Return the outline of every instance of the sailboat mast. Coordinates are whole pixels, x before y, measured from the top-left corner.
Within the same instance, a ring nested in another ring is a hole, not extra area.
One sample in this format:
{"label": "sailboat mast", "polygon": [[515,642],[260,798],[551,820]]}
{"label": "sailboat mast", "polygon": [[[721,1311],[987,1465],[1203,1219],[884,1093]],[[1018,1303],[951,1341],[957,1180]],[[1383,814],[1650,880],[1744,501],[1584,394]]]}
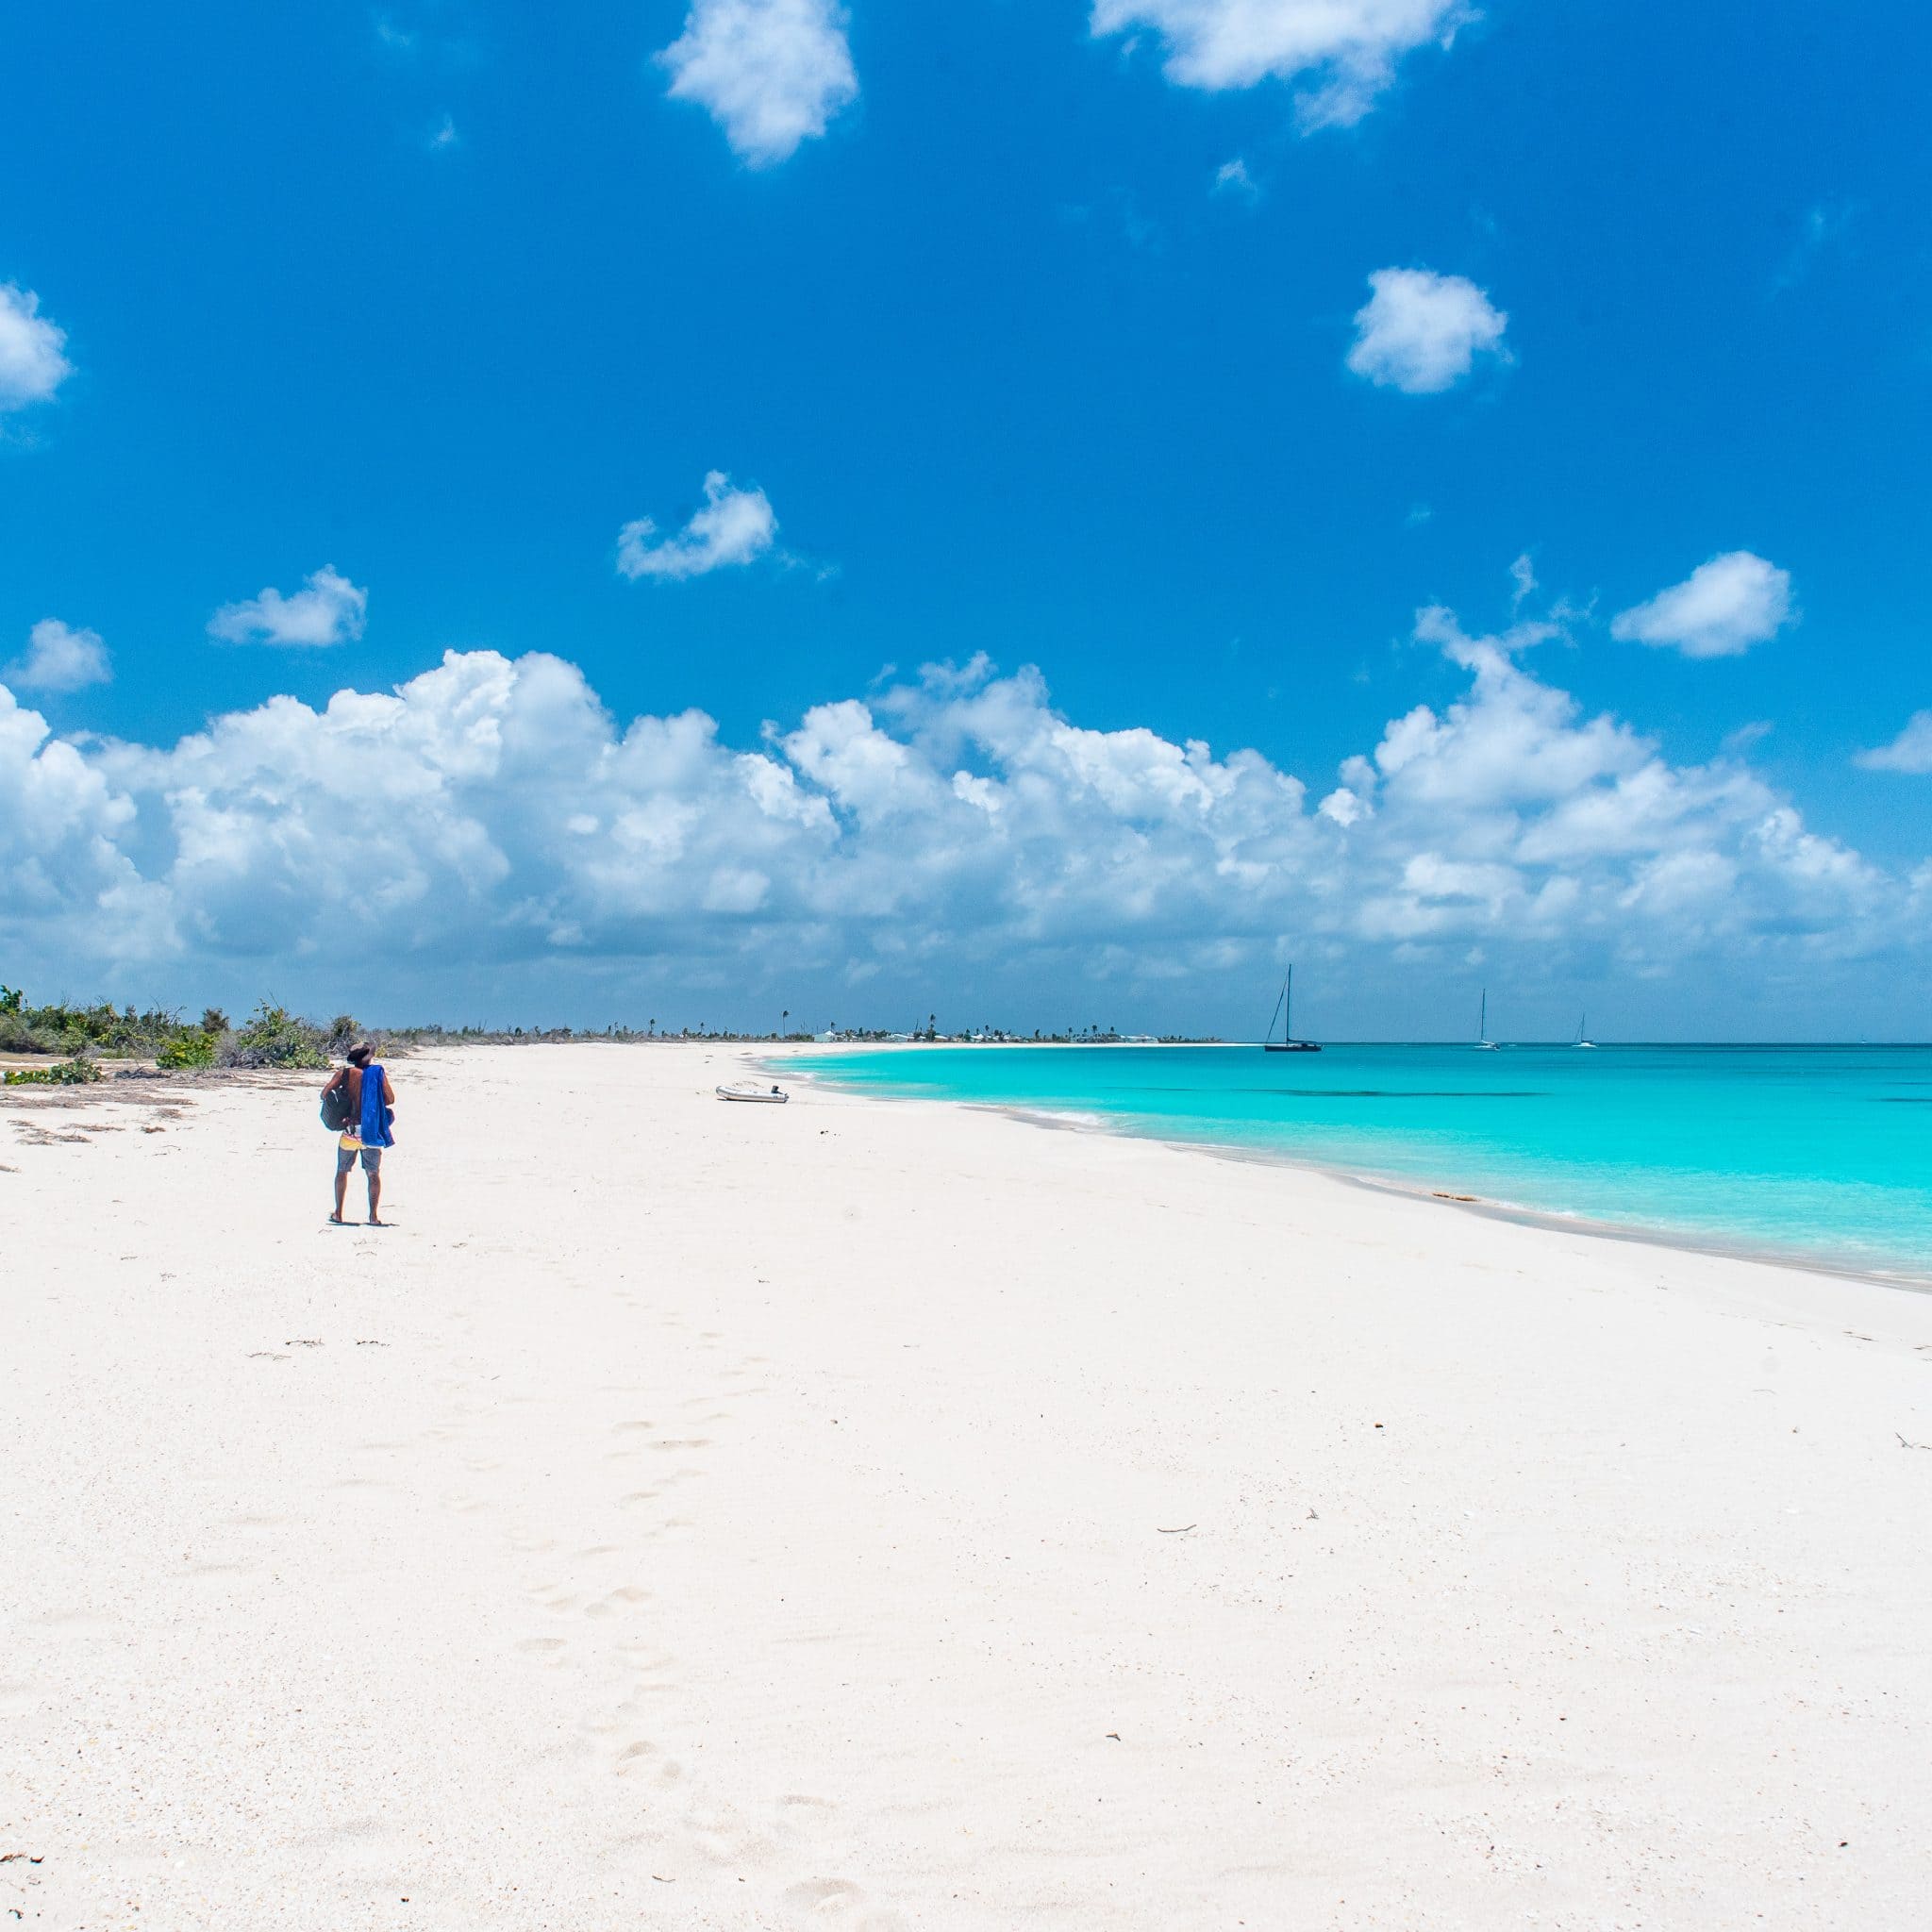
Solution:
{"label": "sailboat mast", "polygon": [[1292,976],[1292,964],[1288,969],[1283,993],[1284,1007],[1284,1043],[1291,1041],[1293,1038],[1291,1020],[1292,1010],[1291,993]]}

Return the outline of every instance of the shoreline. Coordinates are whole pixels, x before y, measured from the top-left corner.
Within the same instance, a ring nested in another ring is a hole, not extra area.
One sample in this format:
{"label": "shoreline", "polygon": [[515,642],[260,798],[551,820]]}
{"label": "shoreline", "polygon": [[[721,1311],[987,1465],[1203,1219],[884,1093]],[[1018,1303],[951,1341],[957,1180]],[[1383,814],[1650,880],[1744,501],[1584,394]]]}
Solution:
{"label": "shoreline", "polygon": [[[1291,1153],[1137,1127],[1129,1117],[924,1093],[918,1094],[841,1085],[836,1075],[796,1068],[790,1077],[810,1080],[847,1094],[901,1103],[921,1101],[1005,1116],[1049,1131],[1095,1134],[1155,1143],[1220,1159],[1311,1174],[1367,1191],[1456,1209],[1494,1222],[1842,1279],[1919,1294],[1932,1294],[1932,1274],[1858,1264],[1826,1251],[1757,1243],[1686,1228],[1618,1222],[1456,1191],[1417,1179],[1362,1170]],[[847,1054],[894,1049],[904,1042],[840,1048]],[[794,1053],[801,1057],[816,1049],[799,1046]]]}

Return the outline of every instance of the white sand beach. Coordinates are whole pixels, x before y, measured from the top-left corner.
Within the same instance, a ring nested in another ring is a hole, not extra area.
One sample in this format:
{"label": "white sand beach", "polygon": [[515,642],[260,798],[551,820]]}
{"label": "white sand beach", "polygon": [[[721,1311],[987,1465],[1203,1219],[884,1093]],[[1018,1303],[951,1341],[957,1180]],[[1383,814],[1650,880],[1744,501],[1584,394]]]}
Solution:
{"label": "white sand beach", "polygon": [[0,1906],[33,1928],[1013,1927],[1900,1928],[1932,1922],[1932,1297],[1893,1288],[1499,1222],[1293,1170],[800,1084],[786,1108],[721,1107],[711,1086],[744,1070],[725,1048],[574,1046],[441,1050],[401,1060],[384,1233],[325,1226],[332,1154],[308,1081],[17,1095],[0,1105],[4,1260]]}

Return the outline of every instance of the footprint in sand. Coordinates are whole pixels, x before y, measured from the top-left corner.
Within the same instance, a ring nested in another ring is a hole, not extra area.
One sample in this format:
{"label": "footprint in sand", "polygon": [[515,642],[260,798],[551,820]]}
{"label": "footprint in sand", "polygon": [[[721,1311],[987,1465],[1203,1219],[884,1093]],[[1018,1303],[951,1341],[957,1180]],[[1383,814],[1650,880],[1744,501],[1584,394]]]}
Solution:
{"label": "footprint in sand", "polygon": [[830,1915],[841,1913],[861,1903],[864,1895],[858,1886],[843,1880],[823,1878],[804,1881],[789,1886],[781,1895],[783,1902],[795,1909],[817,1915]]}
{"label": "footprint in sand", "polygon": [[685,1819],[691,1845],[715,1863],[731,1868],[769,1866],[779,1851],[767,1833],[742,1817],[734,1807],[712,1800],[706,1801],[693,1794]]}
{"label": "footprint in sand", "polygon": [[338,1857],[359,1863],[389,1856],[392,1829],[375,1817],[364,1816],[294,1834],[281,1842],[290,1849],[327,1851]]}
{"label": "footprint in sand", "polygon": [[604,1737],[626,1733],[633,1729],[640,1714],[639,1707],[633,1699],[625,1699],[608,1715],[600,1714],[588,1715],[581,1721],[581,1728],[591,1736]]}
{"label": "footprint in sand", "polygon": [[85,1634],[105,1632],[114,1627],[116,1620],[110,1615],[84,1607],[58,1609],[37,1613],[25,1620],[31,1625]]}
{"label": "footprint in sand", "polygon": [[672,1518],[656,1526],[641,1532],[643,1540],[648,1541],[681,1541],[691,1534],[693,1524],[691,1519]]}
{"label": "footprint in sand", "polygon": [[663,1757],[658,1745],[646,1740],[637,1740],[622,1748],[616,1755],[614,1763],[615,1774],[621,1777],[648,1776],[659,1784],[669,1785],[678,1782],[683,1776],[682,1767],[674,1760]]}
{"label": "footprint in sand", "polygon": [[643,1588],[635,1586],[623,1586],[609,1591],[606,1596],[585,1607],[586,1616],[602,1618],[619,1614],[626,1608],[648,1600],[651,1593]]}

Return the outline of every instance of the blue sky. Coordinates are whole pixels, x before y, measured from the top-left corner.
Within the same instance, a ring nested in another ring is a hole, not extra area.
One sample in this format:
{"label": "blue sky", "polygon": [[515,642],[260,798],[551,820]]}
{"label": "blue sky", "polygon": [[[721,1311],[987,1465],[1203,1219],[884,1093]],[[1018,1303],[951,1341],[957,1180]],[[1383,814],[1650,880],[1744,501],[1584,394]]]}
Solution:
{"label": "blue sky", "polygon": [[[1812,13],[1709,3],[1658,25],[1607,5],[1348,0],[1325,42],[1303,0],[1125,0],[925,8],[763,0],[556,9],[428,0],[388,8],[46,8],[10,27],[9,163],[0,174],[0,678],[14,694],[0,848],[24,886],[0,919],[8,979],[192,999],[205,988],[411,1014],[758,1020],[771,1002],[891,1025],[937,1006],[966,1018],[1056,1024],[1073,988],[1116,1024],[1235,1028],[1287,951],[1305,960],[1308,1022],[1339,1034],[1445,1031],[1480,981],[1534,1032],[1588,1003],[1607,1033],[1924,1032],[1932,751],[1924,604],[1932,315],[1922,13],[1894,4]],[[439,704],[466,703],[503,741],[542,680],[492,680],[481,653],[563,659],[582,719],[487,769],[449,766]],[[617,764],[631,722],[698,709],[716,723],[714,770]],[[1423,766],[1381,759],[1418,706],[1447,729]],[[1243,749],[1299,793],[1259,802],[1216,775]],[[742,791],[784,780],[804,800],[732,831]],[[716,472],[724,539],[679,538]],[[891,805],[852,775],[900,760]],[[918,673],[990,658],[964,685]]]}

